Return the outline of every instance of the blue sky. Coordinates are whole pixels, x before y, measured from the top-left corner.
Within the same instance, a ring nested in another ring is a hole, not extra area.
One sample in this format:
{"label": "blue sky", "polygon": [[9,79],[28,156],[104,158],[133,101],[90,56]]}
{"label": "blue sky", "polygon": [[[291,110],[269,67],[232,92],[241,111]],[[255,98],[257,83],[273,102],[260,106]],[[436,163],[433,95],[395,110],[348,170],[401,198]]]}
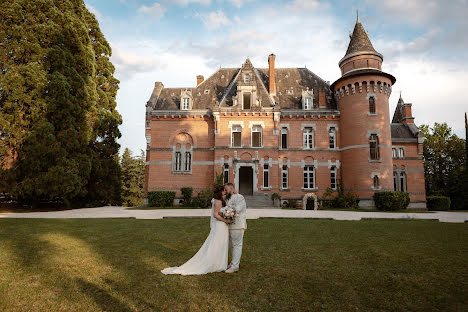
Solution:
{"label": "blue sky", "polygon": [[103,32],[113,49],[112,61],[116,67],[116,77],[121,81],[117,99],[117,108],[123,117],[121,145],[123,149],[127,147],[137,154],[145,147],[144,129],[145,105],[151,93],[155,81],[162,81],[166,87],[190,87],[196,85],[196,75],[201,74],[208,78],[218,67],[239,67],[248,55],[255,67],[266,67],[268,54],[276,53],[276,67],[307,67],[325,80],[333,82],[340,74],[337,63],[345,53],[356,18],[356,10],[376,50],[384,55],[383,70],[393,74],[397,79],[390,101],[390,111],[392,115],[401,90],[404,101],[413,103],[413,114],[418,125],[446,121],[459,136],[464,136],[464,124],[463,113],[468,110],[468,98],[464,93],[468,79],[468,0],[439,1],[435,0],[348,1],[295,0],[269,1],[235,0],[85,0],[88,7],[96,16]]}

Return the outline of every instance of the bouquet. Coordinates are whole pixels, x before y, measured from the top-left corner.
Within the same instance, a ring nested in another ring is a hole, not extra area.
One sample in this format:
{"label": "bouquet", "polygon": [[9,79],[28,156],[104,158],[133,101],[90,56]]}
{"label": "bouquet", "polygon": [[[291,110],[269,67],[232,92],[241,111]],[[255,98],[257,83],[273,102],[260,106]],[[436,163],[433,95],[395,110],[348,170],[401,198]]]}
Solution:
{"label": "bouquet", "polygon": [[220,210],[220,215],[224,218],[232,221],[233,224],[235,222],[235,218],[239,215],[238,214],[235,208],[228,205],[229,206],[222,207]]}

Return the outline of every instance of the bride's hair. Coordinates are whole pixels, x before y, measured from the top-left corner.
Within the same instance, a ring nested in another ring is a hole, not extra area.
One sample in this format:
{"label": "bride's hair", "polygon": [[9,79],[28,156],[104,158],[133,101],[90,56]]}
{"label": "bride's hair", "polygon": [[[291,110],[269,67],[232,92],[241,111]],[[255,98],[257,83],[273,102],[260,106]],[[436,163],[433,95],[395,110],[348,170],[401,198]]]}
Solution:
{"label": "bride's hair", "polygon": [[222,202],[222,206],[226,206],[225,199],[224,201],[223,195],[224,187],[223,185],[219,185],[214,188],[214,193],[213,198],[214,198],[221,201]]}

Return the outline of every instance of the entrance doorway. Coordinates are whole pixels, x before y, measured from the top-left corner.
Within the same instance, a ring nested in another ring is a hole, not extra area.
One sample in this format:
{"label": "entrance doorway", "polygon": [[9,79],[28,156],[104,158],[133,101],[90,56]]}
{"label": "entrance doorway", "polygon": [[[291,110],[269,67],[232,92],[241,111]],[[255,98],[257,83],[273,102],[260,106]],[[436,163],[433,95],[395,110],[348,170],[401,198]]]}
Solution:
{"label": "entrance doorway", "polygon": [[253,168],[251,167],[240,167],[239,170],[239,193],[243,195],[253,195]]}
{"label": "entrance doorway", "polygon": [[307,197],[306,206],[306,210],[314,210],[314,204],[315,200],[313,198],[309,197],[308,199]]}

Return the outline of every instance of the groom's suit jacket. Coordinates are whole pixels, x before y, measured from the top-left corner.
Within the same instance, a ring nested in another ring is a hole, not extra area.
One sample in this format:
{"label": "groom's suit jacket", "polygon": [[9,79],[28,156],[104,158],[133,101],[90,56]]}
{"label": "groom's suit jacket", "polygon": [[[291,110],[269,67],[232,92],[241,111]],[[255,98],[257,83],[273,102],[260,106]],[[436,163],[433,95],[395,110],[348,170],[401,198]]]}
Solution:
{"label": "groom's suit jacket", "polygon": [[247,229],[246,216],[246,203],[244,197],[240,194],[233,194],[229,200],[228,199],[227,205],[229,205],[235,207],[238,214],[237,219],[236,217],[235,223],[229,225],[229,229],[231,230],[238,229]]}

